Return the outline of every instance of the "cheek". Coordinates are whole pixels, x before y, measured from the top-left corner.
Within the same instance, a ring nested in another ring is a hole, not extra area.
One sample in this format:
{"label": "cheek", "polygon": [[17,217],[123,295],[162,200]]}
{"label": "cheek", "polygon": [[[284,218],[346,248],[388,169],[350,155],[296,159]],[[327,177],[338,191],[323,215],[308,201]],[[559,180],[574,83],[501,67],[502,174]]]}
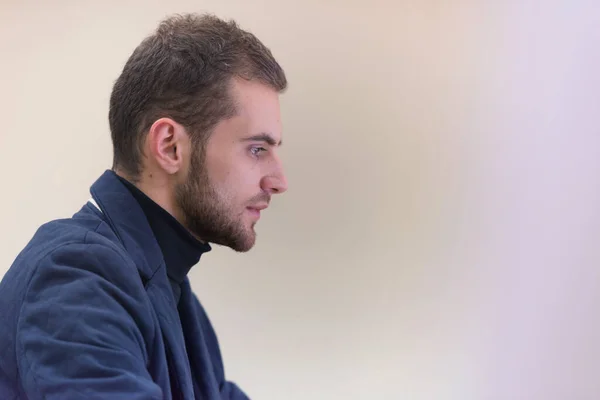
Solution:
{"label": "cheek", "polygon": [[245,204],[253,198],[260,194],[261,190],[260,183],[261,180],[258,167],[257,169],[246,169],[237,171],[229,175],[227,180],[226,189],[230,195],[232,200],[239,204]]}
{"label": "cheek", "polygon": [[244,152],[240,151],[240,153],[236,153],[231,157],[210,157],[206,165],[211,185],[222,200],[230,204],[241,204],[247,202],[261,192],[261,181],[263,170],[263,166],[261,160],[253,159]]}
{"label": "cheek", "polygon": [[217,177],[211,178],[211,188],[217,198],[216,200],[224,205],[231,206],[235,206],[244,201],[243,196],[245,189],[243,182],[242,183],[237,175],[230,172]]}

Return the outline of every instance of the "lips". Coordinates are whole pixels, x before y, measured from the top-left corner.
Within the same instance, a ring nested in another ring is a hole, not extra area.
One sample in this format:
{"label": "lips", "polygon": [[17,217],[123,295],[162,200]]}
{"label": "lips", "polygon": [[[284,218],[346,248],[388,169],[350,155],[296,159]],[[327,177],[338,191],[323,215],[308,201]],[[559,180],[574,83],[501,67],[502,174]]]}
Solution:
{"label": "lips", "polygon": [[247,207],[247,209],[256,219],[260,218],[260,214],[262,210],[266,209],[269,206],[266,204],[259,204],[261,205],[250,206],[252,207]]}
{"label": "lips", "polygon": [[258,210],[256,211],[261,211],[267,208],[269,206],[266,204],[263,204],[259,205],[248,207],[249,209]]}

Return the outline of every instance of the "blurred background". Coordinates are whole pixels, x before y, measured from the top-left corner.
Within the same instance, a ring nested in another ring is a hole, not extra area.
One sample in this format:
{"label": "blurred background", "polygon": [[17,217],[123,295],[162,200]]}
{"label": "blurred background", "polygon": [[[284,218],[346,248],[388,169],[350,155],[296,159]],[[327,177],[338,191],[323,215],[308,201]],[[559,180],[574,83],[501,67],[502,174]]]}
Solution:
{"label": "blurred background", "polygon": [[132,50],[167,14],[207,11],[236,20],[268,45],[287,72],[290,88],[282,97],[285,146],[282,150],[290,187],[288,193],[276,199],[259,224],[257,247],[245,255],[218,246],[189,273],[194,289],[208,311],[220,338],[228,378],[238,383],[253,399],[586,400],[600,399],[600,52],[600,7],[596,1],[454,1],[314,0],[26,1],[0,1],[0,150],[0,277],[42,222],[72,215],[89,197],[88,187],[113,161],[107,117],[110,90]]}

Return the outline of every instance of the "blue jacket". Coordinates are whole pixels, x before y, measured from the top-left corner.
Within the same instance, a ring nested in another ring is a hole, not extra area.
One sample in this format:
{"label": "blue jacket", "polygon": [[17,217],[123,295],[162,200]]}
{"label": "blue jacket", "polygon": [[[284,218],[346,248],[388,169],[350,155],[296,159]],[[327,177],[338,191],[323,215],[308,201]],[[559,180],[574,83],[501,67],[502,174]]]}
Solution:
{"label": "blue jacket", "polygon": [[192,291],[187,277],[182,286],[180,304],[176,304],[168,278],[162,254],[140,206],[131,194],[111,171],[106,171],[91,187],[92,201],[88,202],[71,218],[53,221],[41,226],[16,259],[0,283],[0,399],[45,399],[49,400],[92,399],[128,400],[173,399],[247,399],[246,395],[233,383],[226,380],[217,337],[203,308]]}

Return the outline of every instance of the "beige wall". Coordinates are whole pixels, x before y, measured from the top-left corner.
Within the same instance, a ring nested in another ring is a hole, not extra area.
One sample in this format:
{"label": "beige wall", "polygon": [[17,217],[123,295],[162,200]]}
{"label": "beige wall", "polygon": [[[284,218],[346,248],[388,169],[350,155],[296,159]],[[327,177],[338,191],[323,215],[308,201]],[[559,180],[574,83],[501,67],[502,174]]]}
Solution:
{"label": "beige wall", "polygon": [[40,224],[51,218],[70,216],[88,197],[88,186],[112,162],[106,112],[111,85],[131,51],[166,13],[207,10],[236,19],[268,43],[287,71],[291,87],[282,99],[285,129],[285,160],[291,188],[261,220],[256,250],[242,256],[218,247],[191,272],[193,286],[208,309],[220,337],[228,374],[256,399],[579,400],[600,399],[600,72],[600,9],[595,2],[445,1],[200,1],[2,1],[0,7],[1,150],[0,269],[3,273]]}

